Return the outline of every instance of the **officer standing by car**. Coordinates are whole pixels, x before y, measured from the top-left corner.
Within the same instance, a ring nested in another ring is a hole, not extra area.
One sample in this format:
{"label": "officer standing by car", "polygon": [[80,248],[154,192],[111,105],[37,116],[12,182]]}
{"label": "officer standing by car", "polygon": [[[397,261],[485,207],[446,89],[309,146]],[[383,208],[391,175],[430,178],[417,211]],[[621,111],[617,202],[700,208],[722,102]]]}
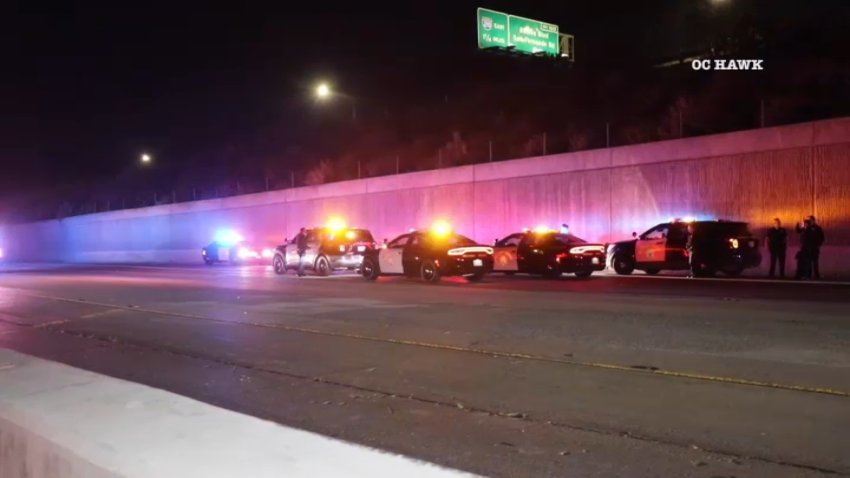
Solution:
{"label": "officer standing by car", "polygon": [[297,235],[296,234],[295,240],[296,250],[299,258],[298,265],[298,270],[297,275],[300,277],[304,276],[304,256],[306,253],[308,246],[306,228],[302,227]]}
{"label": "officer standing by car", "polygon": [[695,276],[696,268],[700,264],[696,261],[694,252],[695,234],[694,236],[695,229],[693,224],[689,223],[687,226],[687,231],[686,250],[688,255],[689,267],[688,277],[692,278]]}
{"label": "officer standing by car", "polygon": [[820,249],[825,241],[825,235],[823,230],[816,222],[815,216],[811,215],[804,222],[802,226],[798,223],[796,229],[800,236],[801,248],[798,254],[798,271],[795,278],[802,278],[806,277],[816,279],[820,279],[819,264]]}
{"label": "officer standing by car", "polygon": [[796,230],[800,237],[800,248],[796,255],[797,263],[797,270],[795,275],[795,279],[811,278],[812,274],[812,267],[811,252],[814,244],[813,235],[811,231],[811,224],[809,219],[805,219],[802,224],[797,223]]}
{"label": "officer standing by car", "polygon": [[769,229],[767,235],[767,243],[770,260],[769,277],[773,278],[775,275],[777,262],[779,266],[779,275],[781,279],[785,277],[786,252],[787,246],[787,233],[786,229],[782,227],[780,218],[774,218],[774,226]]}

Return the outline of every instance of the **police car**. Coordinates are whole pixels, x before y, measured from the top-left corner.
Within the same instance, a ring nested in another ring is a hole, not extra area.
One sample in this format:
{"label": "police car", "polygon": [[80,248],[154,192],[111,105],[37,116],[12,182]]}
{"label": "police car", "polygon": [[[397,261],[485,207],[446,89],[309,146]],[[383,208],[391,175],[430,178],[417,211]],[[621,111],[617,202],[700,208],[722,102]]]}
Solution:
{"label": "police car", "polygon": [[357,270],[360,266],[367,249],[372,249],[375,245],[373,237],[369,230],[335,225],[306,229],[308,247],[302,259],[298,254],[295,236],[286,244],[277,247],[273,254],[272,264],[274,272],[279,275],[286,274],[289,269],[297,270],[300,259],[304,261],[305,269],[314,271],[321,276],[326,276],[337,270]]}
{"label": "police car", "polygon": [[[721,220],[705,221],[685,218],[659,224],[639,235],[633,232],[633,239],[610,244],[607,251],[607,262],[619,275],[628,275],[637,269],[651,275],[657,274],[662,270],[690,270],[696,276],[710,276],[719,271],[731,276],[739,276],[745,269],[758,267],[761,262],[758,241],[749,230],[747,223]],[[693,261],[687,250],[689,227],[693,234]]]}
{"label": "police car", "polygon": [[493,248],[480,245],[468,238],[454,232],[445,224],[438,224],[428,230],[413,230],[394,239],[381,248],[370,250],[363,262],[361,270],[364,277],[369,280],[373,280],[382,275],[404,275],[410,277],[419,277],[426,282],[435,283],[443,276],[463,276],[472,281],[477,281],[493,270]]}
{"label": "police car", "polygon": [[605,246],[601,244],[592,244],[569,233],[563,233],[544,227],[539,227],[532,230],[526,229],[522,232],[514,233],[496,241],[494,249],[494,271],[510,275],[516,273],[540,274],[549,277],[557,277],[565,273],[572,273],[581,278],[590,277],[594,271],[605,270]]}
{"label": "police car", "polygon": [[269,247],[260,247],[247,243],[243,236],[237,232],[232,230],[224,230],[216,233],[215,237],[212,242],[202,248],[201,255],[203,262],[208,265],[219,263],[244,264],[261,264],[266,263],[273,255],[273,248]]}

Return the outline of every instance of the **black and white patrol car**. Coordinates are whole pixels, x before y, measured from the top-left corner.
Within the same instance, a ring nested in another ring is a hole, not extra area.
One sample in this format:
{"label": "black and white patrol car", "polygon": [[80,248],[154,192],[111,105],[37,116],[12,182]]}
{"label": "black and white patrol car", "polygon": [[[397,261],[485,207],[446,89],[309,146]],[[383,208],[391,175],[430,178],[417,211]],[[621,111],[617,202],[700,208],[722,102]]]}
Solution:
{"label": "black and white patrol car", "polygon": [[303,257],[299,257],[294,238],[286,244],[278,246],[275,250],[272,260],[273,269],[276,274],[281,275],[292,269],[297,270],[300,260],[304,261],[305,269],[314,271],[321,276],[326,276],[337,270],[358,270],[367,250],[376,247],[370,230],[358,228],[315,227],[306,230],[308,247]]}
{"label": "black and white patrol car", "polygon": [[373,280],[382,275],[404,275],[410,277],[419,277],[427,282],[436,283],[443,276],[463,276],[472,281],[480,280],[493,269],[493,248],[481,245],[466,237],[451,231],[416,230],[401,235],[391,241],[384,247],[370,250],[364,259],[361,270],[366,279]]}
{"label": "black and white patrol car", "polygon": [[[719,271],[731,276],[739,276],[745,269],[759,267],[761,260],[758,241],[749,230],[747,223],[721,220],[707,221],[676,220],[669,222],[661,223],[641,234],[633,233],[633,239],[610,244],[607,251],[607,262],[618,274],[625,275],[631,274],[635,270],[641,270],[652,276],[662,270],[690,270],[695,276],[710,276]],[[687,247],[688,237],[692,232],[693,260],[691,260]]]}
{"label": "black and white patrol car", "polygon": [[558,277],[565,273],[571,273],[580,278],[590,277],[594,271],[605,270],[605,246],[601,244],[593,244],[571,234],[545,229],[536,229],[515,233],[496,241],[494,249],[494,272],[501,272],[509,275],[516,273],[540,274],[549,277]]}
{"label": "black and white patrol car", "polygon": [[268,264],[268,260],[273,254],[273,249],[270,247],[261,247],[248,243],[243,240],[236,241],[232,241],[216,239],[201,249],[201,257],[204,263],[208,265],[212,265],[218,263],[227,263],[239,265],[250,264]]}

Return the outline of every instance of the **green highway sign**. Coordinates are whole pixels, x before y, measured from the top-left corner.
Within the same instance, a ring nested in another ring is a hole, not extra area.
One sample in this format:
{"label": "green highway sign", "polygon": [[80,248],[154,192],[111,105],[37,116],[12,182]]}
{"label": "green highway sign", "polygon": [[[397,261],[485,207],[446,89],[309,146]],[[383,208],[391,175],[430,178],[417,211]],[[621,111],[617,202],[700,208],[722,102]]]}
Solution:
{"label": "green highway sign", "polygon": [[477,17],[478,46],[483,49],[490,48],[509,48],[522,53],[558,56],[560,52],[559,26],[543,22],[507,14],[483,8],[478,8]]}

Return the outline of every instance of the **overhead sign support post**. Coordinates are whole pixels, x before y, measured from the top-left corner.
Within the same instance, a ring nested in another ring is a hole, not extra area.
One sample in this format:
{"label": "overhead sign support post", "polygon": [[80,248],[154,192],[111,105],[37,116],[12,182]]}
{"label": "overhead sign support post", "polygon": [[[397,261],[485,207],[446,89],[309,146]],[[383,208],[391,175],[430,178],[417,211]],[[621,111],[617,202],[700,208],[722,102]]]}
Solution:
{"label": "overhead sign support post", "polygon": [[560,38],[560,56],[574,62],[575,60],[575,38],[573,35],[563,34],[559,34]]}

